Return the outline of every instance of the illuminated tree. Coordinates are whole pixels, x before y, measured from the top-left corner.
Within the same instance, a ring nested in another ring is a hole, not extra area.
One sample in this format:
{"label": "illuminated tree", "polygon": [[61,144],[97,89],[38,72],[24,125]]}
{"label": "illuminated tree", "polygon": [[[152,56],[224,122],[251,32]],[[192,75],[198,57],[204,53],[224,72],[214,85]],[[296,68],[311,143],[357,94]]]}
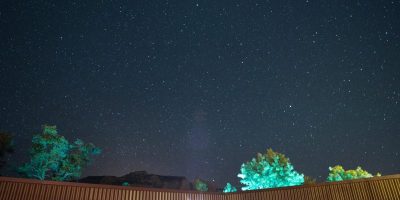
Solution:
{"label": "illuminated tree", "polygon": [[[344,170],[344,169],[341,165],[337,165],[333,167],[329,167],[329,174],[327,178],[327,180],[328,182],[339,181],[356,179],[365,178],[369,178],[373,177],[373,175],[364,170],[359,166],[354,170]],[[379,173],[375,176],[381,176]]]}
{"label": "illuminated tree", "polygon": [[239,181],[246,186],[241,188],[243,190],[255,190],[260,189],[280,187],[300,185],[304,183],[304,175],[299,173],[295,171],[288,158],[286,158],[283,154],[275,152],[269,148],[265,154],[258,153],[256,158],[254,158],[250,161],[242,164],[241,169],[241,173],[237,176],[242,179]]}
{"label": "illuminated tree", "polygon": [[203,181],[199,179],[196,179],[194,182],[195,189],[198,191],[205,192],[209,191],[208,190],[208,188],[207,183],[206,183]]}
{"label": "illuminated tree", "polygon": [[30,178],[35,178],[41,180],[48,180],[66,181],[75,179],[80,177],[82,170],[90,161],[90,156],[95,155],[100,153],[100,149],[96,147],[91,143],[85,144],[81,140],[77,139],[74,143],[70,144],[64,137],[58,134],[55,126],[43,125],[43,133],[34,135],[32,140],[31,161],[25,164],[17,170],[23,175]]}
{"label": "illuminated tree", "polygon": [[59,170],[53,180],[57,180],[61,181],[65,180],[69,180],[80,177],[83,169],[91,161],[90,156],[95,155],[101,154],[101,150],[93,145],[92,143],[84,144],[83,140],[77,139],[70,147],[67,157],[67,159],[62,160],[61,163]]}
{"label": "illuminated tree", "polygon": [[122,186],[129,186],[129,183],[128,182],[124,182],[123,181]]}
{"label": "illuminated tree", "polygon": [[5,162],[4,158],[7,153],[12,153],[13,151],[12,136],[10,134],[2,132],[1,134],[0,132],[0,169],[6,164],[6,160]]}
{"label": "illuminated tree", "polygon": [[233,186],[228,182],[225,187],[223,191],[225,193],[236,192],[237,191],[236,187]]}

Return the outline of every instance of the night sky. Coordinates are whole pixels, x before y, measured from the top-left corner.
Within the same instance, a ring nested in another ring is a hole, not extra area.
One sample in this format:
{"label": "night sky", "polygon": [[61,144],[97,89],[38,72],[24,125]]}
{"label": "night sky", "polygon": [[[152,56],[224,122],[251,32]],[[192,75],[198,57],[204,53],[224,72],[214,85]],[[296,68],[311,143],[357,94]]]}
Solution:
{"label": "night sky", "polygon": [[[17,166],[29,159],[28,154],[33,133],[40,133],[42,124],[57,125],[59,133],[71,141],[78,138],[93,143],[104,151],[85,171],[83,175],[122,175],[139,169],[158,174],[184,176],[191,180],[197,177],[223,185],[228,181],[237,184],[240,165],[270,147],[288,156],[297,171],[324,181],[328,174],[328,167],[339,164],[350,170],[359,166],[374,174],[380,172],[384,175],[400,173],[400,1],[332,1],[328,0],[280,1],[175,1],[157,0],[135,1],[25,1],[3,0],[0,4],[0,129],[14,134],[16,150],[9,158],[9,164]],[[14,175],[10,170],[4,174]]]}

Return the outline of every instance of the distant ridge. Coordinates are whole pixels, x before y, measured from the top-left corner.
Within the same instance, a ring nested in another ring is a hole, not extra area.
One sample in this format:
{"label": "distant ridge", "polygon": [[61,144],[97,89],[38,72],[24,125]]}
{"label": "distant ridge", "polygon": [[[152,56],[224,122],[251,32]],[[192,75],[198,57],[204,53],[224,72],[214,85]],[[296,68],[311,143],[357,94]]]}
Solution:
{"label": "distant ridge", "polygon": [[121,186],[125,183],[129,184],[128,186],[136,187],[157,188],[171,189],[182,190],[194,190],[193,184],[189,181],[188,181],[186,177],[180,176],[166,176],[162,175],[150,174],[145,171],[137,171],[126,174],[120,177],[112,176],[89,176],[81,179],[77,182],[86,183],[100,184],[113,185],[117,185]]}

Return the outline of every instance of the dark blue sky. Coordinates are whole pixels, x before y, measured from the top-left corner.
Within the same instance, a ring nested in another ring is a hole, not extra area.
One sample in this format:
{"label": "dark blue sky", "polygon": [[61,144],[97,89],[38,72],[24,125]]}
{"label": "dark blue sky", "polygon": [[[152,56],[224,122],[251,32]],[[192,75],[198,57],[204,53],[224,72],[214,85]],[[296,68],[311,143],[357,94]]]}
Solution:
{"label": "dark blue sky", "polygon": [[330,166],[341,164],[346,168],[354,168],[360,165],[371,173],[394,174],[400,172],[400,1],[203,1],[36,1],[7,1],[0,2],[0,129],[15,134],[16,151],[10,158],[9,164],[18,165],[27,160],[32,134],[40,132],[41,125],[46,123],[58,125],[59,133],[71,140],[79,138],[103,148],[103,153],[85,171],[85,175],[120,175],[137,170],[146,170],[151,173],[186,176],[190,179],[198,177],[223,185],[228,181],[236,183],[240,165],[270,147],[287,155],[297,171],[324,180]]}

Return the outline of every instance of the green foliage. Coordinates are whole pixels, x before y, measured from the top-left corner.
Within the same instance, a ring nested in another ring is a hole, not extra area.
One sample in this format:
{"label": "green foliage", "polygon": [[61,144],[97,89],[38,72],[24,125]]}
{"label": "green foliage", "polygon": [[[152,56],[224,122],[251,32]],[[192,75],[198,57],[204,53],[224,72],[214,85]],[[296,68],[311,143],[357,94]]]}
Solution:
{"label": "green foliage", "polygon": [[[329,174],[327,178],[327,180],[328,182],[339,181],[356,179],[365,178],[369,178],[373,177],[373,175],[364,170],[359,166],[354,170],[344,170],[344,169],[341,165],[337,165],[333,167],[329,167]],[[379,173],[375,176],[381,176]]]}
{"label": "green foliage", "polygon": [[236,187],[233,186],[228,182],[225,187],[223,191],[224,193],[237,192],[237,191]]}
{"label": "green foliage", "polygon": [[123,181],[122,186],[129,186],[129,183],[128,182],[124,182]]}
{"label": "green foliage", "polygon": [[205,192],[209,191],[208,190],[208,188],[207,183],[206,183],[203,181],[199,179],[196,179],[194,182],[195,189],[198,191]]}
{"label": "green foliage", "polygon": [[0,132],[0,157],[2,157],[7,153],[12,153],[13,151],[13,145],[12,138],[11,134],[3,132]]}
{"label": "green foliage", "polygon": [[6,164],[6,160],[5,162],[4,158],[7,153],[12,153],[13,151],[13,142],[11,134],[5,133],[6,132],[1,132],[0,135],[0,169]]}
{"label": "green foliage", "polygon": [[100,153],[100,149],[91,144],[92,143],[84,144],[83,140],[77,139],[74,143],[70,144],[63,136],[57,134],[56,126],[43,125],[43,133],[34,135],[32,140],[31,161],[25,164],[17,170],[23,175],[30,178],[35,178],[41,180],[47,180],[66,181],[75,179],[80,177],[83,168],[91,161],[89,157]]}
{"label": "green foliage", "polygon": [[303,185],[309,185],[316,184],[316,179],[313,178],[309,176],[304,176],[304,181]]}
{"label": "green foliage", "polygon": [[288,158],[285,157],[285,155],[275,152],[269,148],[265,154],[258,153],[256,158],[254,158],[250,161],[242,164],[241,169],[241,173],[237,176],[242,179],[239,181],[246,186],[241,188],[243,190],[255,190],[260,189],[280,187],[300,185],[304,183],[304,175],[299,173],[295,171]]}

